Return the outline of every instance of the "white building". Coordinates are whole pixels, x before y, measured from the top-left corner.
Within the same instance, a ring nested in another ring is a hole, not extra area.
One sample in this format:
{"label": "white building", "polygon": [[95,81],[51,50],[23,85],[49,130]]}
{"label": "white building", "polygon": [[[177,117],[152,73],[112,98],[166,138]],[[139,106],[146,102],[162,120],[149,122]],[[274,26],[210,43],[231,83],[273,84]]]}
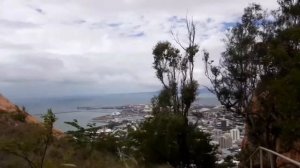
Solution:
{"label": "white building", "polygon": [[222,130],[218,129],[213,129],[212,131],[212,135],[215,136],[219,137],[222,136],[223,132]]}
{"label": "white building", "polygon": [[222,149],[224,149],[232,147],[232,139],[230,134],[229,133],[225,133],[222,137],[219,138],[219,147]]}
{"label": "white building", "polygon": [[218,141],[221,136],[223,136],[223,131],[219,129],[213,129],[211,132],[211,136],[214,141]]}
{"label": "white building", "polygon": [[143,111],[147,113],[151,113],[152,111],[152,107],[149,105],[145,105]]}
{"label": "white building", "polygon": [[235,142],[240,139],[240,133],[239,129],[234,128],[236,129],[231,129],[230,131],[230,135],[233,141],[234,142]]}

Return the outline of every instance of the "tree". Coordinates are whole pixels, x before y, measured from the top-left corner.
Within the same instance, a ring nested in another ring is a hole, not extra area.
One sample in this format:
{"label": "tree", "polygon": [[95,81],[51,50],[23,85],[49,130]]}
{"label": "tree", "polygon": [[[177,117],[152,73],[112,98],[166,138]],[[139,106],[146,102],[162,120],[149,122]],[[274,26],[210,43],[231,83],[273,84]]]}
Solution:
{"label": "tree", "polygon": [[300,128],[300,126],[298,122],[300,118],[300,104],[299,106],[300,99],[299,95],[300,91],[300,50],[299,46],[300,42],[300,26],[299,28],[300,20],[300,5],[299,1],[291,0],[279,0],[279,9],[276,13],[276,19],[274,23],[274,33],[273,38],[270,39],[268,48],[271,55],[271,63],[270,65],[274,71],[272,71],[272,76],[263,81],[266,87],[269,92],[266,98],[273,98],[264,100],[267,105],[272,104],[269,108],[265,106],[267,110],[272,111],[273,116],[275,116],[276,136],[283,142],[282,145],[287,150],[293,147],[293,142],[299,140],[300,135],[296,130]]}
{"label": "tree", "polygon": [[52,142],[53,138],[53,127],[54,123],[57,119],[51,109],[48,109],[47,114],[42,117],[44,120],[44,125],[46,133],[44,141],[44,150],[42,152],[41,162],[40,166],[41,168],[43,167],[46,154],[49,144]]}
{"label": "tree", "polygon": [[121,131],[115,131],[110,133],[104,132],[96,132],[100,129],[104,129],[107,127],[105,126],[98,126],[97,127],[95,123],[88,123],[85,128],[79,125],[77,120],[75,119],[74,118],[73,122],[64,122],[67,124],[75,128],[75,130],[67,131],[67,135],[68,134],[72,136],[72,138],[71,142],[75,142],[74,145],[78,146],[78,147],[86,150],[91,153],[94,151],[100,151],[108,154],[117,156],[119,154],[121,146],[126,140],[126,135]]}
{"label": "tree", "polygon": [[227,35],[227,39],[225,41],[226,47],[226,51],[222,53],[220,63],[217,67],[213,64],[214,60],[209,60],[209,53],[205,51],[204,53],[205,69],[205,74],[211,82],[213,87],[208,89],[215,94],[222,105],[224,105],[227,110],[244,117],[251,124],[251,109],[249,109],[257,85],[260,79],[260,74],[262,74],[261,66],[258,61],[259,59],[255,53],[255,49],[257,42],[257,38],[259,35],[259,23],[262,21],[263,15],[261,8],[259,5],[254,4],[244,10],[241,23],[237,23]]}
{"label": "tree", "polygon": [[[190,108],[196,97],[197,92],[198,84],[193,75],[194,71],[194,60],[199,50],[199,46],[195,42],[195,34],[196,36],[195,24],[191,21],[186,21],[188,44],[185,48],[177,39],[176,41],[181,47],[185,54],[181,54],[180,50],[173,46],[170,42],[166,41],[157,43],[153,50],[154,59],[153,66],[156,71],[156,75],[163,85],[163,88],[156,100],[154,105],[158,105],[163,111],[167,111],[187,117]],[[160,112],[159,108],[156,112]]]}
{"label": "tree", "polygon": [[220,66],[215,66],[209,58],[208,52],[204,52],[204,59],[206,67],[206,75],[210,80],[213,86],[210,90],[217,95],[218,99],[226,108],[229,111],[244,117],[247,127],[249,140],[256,146],[261,145],[276,151],[276,143],[284,137],[290,137],[284,140],[290,143],[298,139],[299,135],[294,130],[300,126],[296,122],[300,119],[299,112],[300,108],[299,103],[299,69],[300,51],[299,46],[300,38],[299,34],[300,30],[299,26],[300,20],[300,5],[298,1],[288,0],[279,0],[279,9],[270,13],[262,11],[261,7],[254,4],[246,8],[242,17],[241,22],[236,24],[228,34],[226,42],[226,51],[221,54]]}
{"label": "tree", "polygon": [[87,124],[87,128],[85,128],[79,125],[78,121],[75,119],[71,122],[65,122],[65,124],[67,124],[75,128],[75,130],[73,130],[67,131],[67,134],[71,135],[75,140],[78,145],[82,146],[86,146],[92,149],[93,148],[93,144],[96,140],[97,136],[97,130],[101,128],[95,126],[97,125],[94,124]]}
{"label": "tree", "polygon": [[[153,66],[156,71],[156,75],[162,84],[163,88],[158,96],[152,99],[154,116],[159,118],[163,116],[163,113],[174,115],[182,119],[183,122],[176,131],[172,130],[164,130],[168,133],[165,136],[176,134],[176,139],[175,144],[177,144],[178,149],[177,153],[170,152],[177,157],[176,162],[172,162],[174,166],[190,167],[194,163],[201,167],[199,163],[195,163],[197,159],[194,157],[197,155],[202,156],[200,153],[206,151],[202,147],[203,151],[197,149],[198,154],[193,152],[194,145],[192,145],[195,141],[196,136],[191,135],[196,129],[195,125],[189,125],[188,120],[188,115],[192,104],[195,100],[197,93],[198,83],[194,78],[194,61],[200,47],[195,42],[196,31],[195,24],[191,21],[186,20],[187,36],[188,41],[187,45],[183,45],[178,38],[173,35],[176,42],[182,49],[179,49],[167,41],[157,43],[153,50],[154,59]],[[156,131],[163,131],[163,124],[158,126]],[[213,158],[214,150],[211,146],[211,158]],[[157,124],[155,118],[151,124]],[[167,143],[175,143],[170,141],[166,140]],[[170,161],[168,158],[166,161]],[[170,150],[167,145],[168,150]]]}
{"label": "tree", "polygon": [[[238,117],[243,117],[247,126],[248,136],[255,146],[264,146],[275,150],[276,144],[276,124],[274,124],[275,116],[277,115],[272,106],[274,106],[274,102],[265,100],[271,100],[270,96],[266,97],[270,91],[265,86],[268,79],[274,78],[276,67],[272,66],[273,58],[271,50],[269,50],[271,42],[274,37],[276,32],[274,22],[267,19],[270,15],[263,11],[259,5],[253,4],[245,9],[240,23],[238,23],[229,32],[225,41],[226,49],[221,56],[220,65],[216,66],[214,65],[212,60],[209,60],[209,53],[204,51],[204,59],[206,67],[206,75],[210,80],[213,87],[208,89],[215,94],[222,105],[224,105],[227,111],[232,112]],[[262,108],[262,104],[266,104],[264,108]]]}

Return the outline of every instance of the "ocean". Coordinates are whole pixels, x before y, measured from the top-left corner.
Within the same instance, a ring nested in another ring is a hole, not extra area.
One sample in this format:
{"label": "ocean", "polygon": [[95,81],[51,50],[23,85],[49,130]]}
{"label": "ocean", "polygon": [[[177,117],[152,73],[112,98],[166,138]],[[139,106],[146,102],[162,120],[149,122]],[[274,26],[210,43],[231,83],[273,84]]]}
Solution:
{"label": "ocean", "polygon": [[[96,107],[113,106],[117,106],[133,104],[150,104],[151,98],[158,94],[155,92],[147,92],[145,93],[138,93],[116,94],[111,94],[96,96],[76,96],[49,98],[30,98],[16,99],[12,101],[20,107],[24,106],[27,112],[37,117],[41,120],[41,116],[46,113],[48,109],[52,109],[58,119],[55,123],[55,127],[63,131],[71,130],[73,128],[63,122],[69,121],[78,120],[79,124],[84,127],[88,123],[93,123],[93,118],[105,115],[111,114],[118,110],[112,109],[103,109],[89,110],[77,109],[77,107]],[[208,105],[218,105],[218,102],[214,95],[207,93],[202,93],[197,100],[197,104]],[[96,125],[100,125],[100,123],[96,123]]]}

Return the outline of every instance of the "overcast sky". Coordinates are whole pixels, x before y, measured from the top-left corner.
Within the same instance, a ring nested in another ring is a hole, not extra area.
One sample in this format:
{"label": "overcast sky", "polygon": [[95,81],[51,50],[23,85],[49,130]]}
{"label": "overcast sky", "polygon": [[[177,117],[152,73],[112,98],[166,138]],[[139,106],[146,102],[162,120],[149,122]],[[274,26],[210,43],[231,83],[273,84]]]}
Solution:
{"label": "overcast sky", "polygon": [[[233,25],[243,13],[243,8],[253,1],[249,0],[0,0],[0,92],[9,97],[37,97],[96,94],[118,93],[152,91],[159,90],[161,86],[156,78],[152,65],[153,60],[152,51],[153,46],[160,40],[172,40],[170,29],[183,35],[184,17],[193,17],[197,27],[197,41],[202,49],[207,49],[215,59],[224,48],[221,40],[227,28]],[[208,81],[204,78],[201,57],[200,53],[196,62],[197,66],[195,74],[201,85],[208,85]],[[264,8],[273,9],[277,7],[276,0],[257,0]],[[183,42],[186,40],[181,36]]]}

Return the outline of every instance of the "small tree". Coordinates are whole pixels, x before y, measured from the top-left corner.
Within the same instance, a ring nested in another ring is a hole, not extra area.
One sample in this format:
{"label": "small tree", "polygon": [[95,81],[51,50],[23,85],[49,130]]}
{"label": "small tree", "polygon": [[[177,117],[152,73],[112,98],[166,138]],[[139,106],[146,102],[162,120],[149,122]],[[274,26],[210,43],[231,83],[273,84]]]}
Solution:
{"label": "small tree", "polygon": [[42,152],[41,158],[41,162],[40,167],[42,168],[44,164],[45,156],[46,158],[46,153],[50,143],[52,142],[53,138],[53,127],[54,123],[57,119],[51,109],[48,109],[47,114],[42,117],[44,120],[44,125],[46,132],[44,140],[44,150]]}

